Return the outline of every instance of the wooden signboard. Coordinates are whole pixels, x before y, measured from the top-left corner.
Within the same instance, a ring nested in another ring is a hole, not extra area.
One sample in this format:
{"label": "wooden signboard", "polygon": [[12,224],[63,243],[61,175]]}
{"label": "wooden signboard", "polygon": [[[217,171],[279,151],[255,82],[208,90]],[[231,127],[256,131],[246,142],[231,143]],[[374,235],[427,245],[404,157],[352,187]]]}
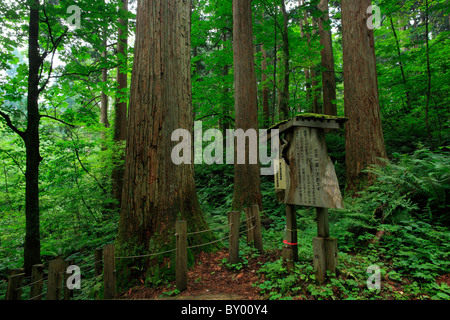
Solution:
{"label": "wooden signboard", "polygon": [[275,189],[279,201],[286,204],[286,228],[287,234],[283,254],[287,269],[293,269],[292,261],[298,261],[296,205],[316,207],[318,237],[313,239],[313,264],[317,281],[324,282],[328,270],[335,274],[338,261],[337,240],[330,237],[328,222],[328,208],[337,209],[344,209],[343,201],[333,163],[328,155],[325,138],[325,130],[339,129],[347,119],[323,115],[309,114],[301,114],[277,124],[273,127],[279,130],[278,135],[280,142],[280,160],[275,163]]}
{"label": "wooden signboard", "polygon": [[286,134],[285,139],[287,143],[286,150],[282,155],[283,156],[278,165],[280,169],[275,177],[277,194],[280,201],[286,204],[338,209],[344,209],[343,201],[333,163],[328,155],[327,150],[324,130],[320,128],[308,127],[294,127]]}

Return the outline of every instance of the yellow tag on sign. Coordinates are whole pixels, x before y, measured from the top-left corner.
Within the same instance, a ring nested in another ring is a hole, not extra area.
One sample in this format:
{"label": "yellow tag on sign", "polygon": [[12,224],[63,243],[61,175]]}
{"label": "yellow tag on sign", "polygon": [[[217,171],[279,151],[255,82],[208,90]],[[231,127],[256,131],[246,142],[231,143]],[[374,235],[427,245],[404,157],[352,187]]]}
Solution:
{"label": "yellow tag on sign", "polygon": [[284,159],[275,159],[274,163],[275,175],[275,189],[278,190],[284,190],[287,188],[286,169],[286,163]]}

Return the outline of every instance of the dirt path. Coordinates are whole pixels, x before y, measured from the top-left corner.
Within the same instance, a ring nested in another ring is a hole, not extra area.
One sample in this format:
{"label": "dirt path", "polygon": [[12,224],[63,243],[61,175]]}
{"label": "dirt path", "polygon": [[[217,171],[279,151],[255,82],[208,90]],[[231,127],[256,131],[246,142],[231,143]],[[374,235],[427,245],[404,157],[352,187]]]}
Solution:
{"label": "dirt path", "polygon": [[230,270],[222,264],[222,260],[228,257],[227,250],[222,250],[213,254],[207,253],[201,253],[196,256],[195,265],[192,269],[188,271],[188,289],[174,297],[161,297],[162,293],[172,291],[175,286],[172,286],[169,290],[166,286],[155,288],[148,288],[142,285],[131,289],[127,292],[121,294],[119,299],[158,299],[169,300],[173,299],[182,300],[256,300],[261,299],[259,292],[259,288],[251,286],[258,281],[264,281],[264,275],[257,273],[262,264],[269,261],[273,261],[280,258],[280,252],[275,252],[266,254],[262,254],[258,257],[249,259],[248,264],[244,269],[238,271]]}

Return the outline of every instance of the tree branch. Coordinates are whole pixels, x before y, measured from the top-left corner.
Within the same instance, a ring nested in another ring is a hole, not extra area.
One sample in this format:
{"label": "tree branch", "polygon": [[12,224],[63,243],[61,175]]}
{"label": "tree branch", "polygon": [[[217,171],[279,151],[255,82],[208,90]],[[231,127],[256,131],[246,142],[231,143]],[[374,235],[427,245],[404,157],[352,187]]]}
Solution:
{"label": "tree branch", "polygon": [[11,120],[9,116],[5,113],[1,111],[0,112],[0,116],[2,116],[5,120],[8,127],[16,133],[23,139],[25,138],[25,132],[20,130],[15,126],[13,125]]}
{"label": "tree branch", "polygon": [[40,115],[41,118],[48,118],[62,123],[72,128],[74,128],[77,126],[68,123],[62,120],[49,115]]}

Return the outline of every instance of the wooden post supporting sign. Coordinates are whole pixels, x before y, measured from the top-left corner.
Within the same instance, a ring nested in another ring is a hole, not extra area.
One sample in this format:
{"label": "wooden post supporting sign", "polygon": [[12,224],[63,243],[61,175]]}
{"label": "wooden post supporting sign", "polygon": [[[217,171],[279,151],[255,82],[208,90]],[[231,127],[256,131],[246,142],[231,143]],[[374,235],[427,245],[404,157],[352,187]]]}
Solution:
{"label": "wooden post supporting sign", "polygon": [[285,244],[292,249],[292,258],[294,261],[298,261],[298,245],[297,240],[298,242],[297,229],[297,223],[296,216],[295,205],[286,204],[286,231],[287,237],[286,242]]}
{"label": "wooden post supporting sign", "polygon": [[328,154],[325,136],[325,130],[338,129],[345,123],[347,119],[325,115],[309,114],[300,114],[291,119],[282,122],[269,129],[279,129],[276,138],[280,140],[279,160],[275,164],[275,189],[278,200],[286,205],[286,236],[284,240],[283,260],[288,261],[291,254],[294,260],[298,259],[297,236],[297,230],[295,212],[295,205],[307,206],[317,208],[317,224],[318,236],[313,239],[313,263],[318,281],[323,282],[326,276],[326,270],[336,273],[337,259],[337,239],[329,237],[328,208],[335,209],[343,209],[344,205],[333,163]]}
{"label": "wooden post supporting sign", "polygon": [[317,223],[318,237],[313,239],[313,261],[314,269],[316,273],[316,277],[319,282],[324,282],[326,277],[326,271],[330,271],[331,273],[335,273],[338,262],[337,255],[337,239],[329,237],[329,216],[328,209],[324,208],[317,208]]}

